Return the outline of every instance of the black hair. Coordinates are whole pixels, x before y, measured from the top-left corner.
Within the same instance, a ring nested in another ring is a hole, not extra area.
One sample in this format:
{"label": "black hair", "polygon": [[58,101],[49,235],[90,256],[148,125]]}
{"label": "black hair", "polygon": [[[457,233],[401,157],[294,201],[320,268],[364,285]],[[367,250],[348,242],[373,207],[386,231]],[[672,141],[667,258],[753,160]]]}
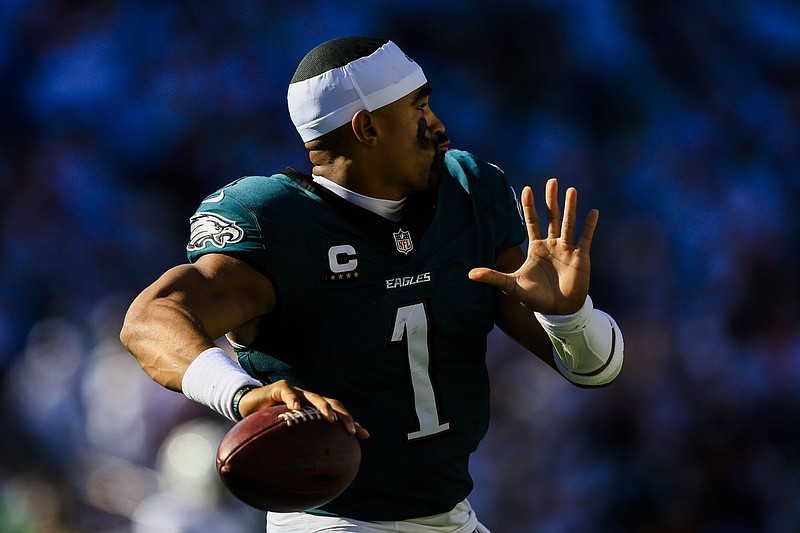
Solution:
{"label": "black hair", "polygon": [[388,39],[358,36],[346,36],[327,41],[315,47],[301,60],[293,77],[291,83],[299,82],[312,78],[330,70],[343,66],[352,61],[371,54],[388,42]]}

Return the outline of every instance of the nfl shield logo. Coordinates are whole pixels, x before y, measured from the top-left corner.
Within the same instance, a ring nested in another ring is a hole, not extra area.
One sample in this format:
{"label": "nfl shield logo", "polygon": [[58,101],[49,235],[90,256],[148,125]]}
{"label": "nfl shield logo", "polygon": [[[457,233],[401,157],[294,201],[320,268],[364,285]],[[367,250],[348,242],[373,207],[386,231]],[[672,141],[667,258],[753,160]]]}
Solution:
{"label": "nfl shield logo", "polygon": [[393,233],[395,241],[396,247],[398,251],[407,255],[413,248],[413,243],[411,239],[410,232],[399,229],[398,231]]}

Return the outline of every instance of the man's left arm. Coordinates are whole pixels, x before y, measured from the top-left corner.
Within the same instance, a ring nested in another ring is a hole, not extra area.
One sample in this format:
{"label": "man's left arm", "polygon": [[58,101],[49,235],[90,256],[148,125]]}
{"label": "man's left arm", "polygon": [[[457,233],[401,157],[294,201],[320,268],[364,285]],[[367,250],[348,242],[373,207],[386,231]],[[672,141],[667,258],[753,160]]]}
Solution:
{"label": "man's left arm", "polygon": [[567,189],[563,220],[557,202],[558,187],[555,179],[547,182],[545,194],[547,210],[547,233],[545,237],[534,207],[532,190],[527,186],[523,191],[521,200],[529,241],[527,256],[518,246],[508,248],[500,254],[494,269],[482,268],[473,269],[469,275],[473,280],[490,284],[496,289],[494,302],[497,325],[507,334],[558,371],[575,385],[593,387],[607,384],[619,374],[623,359],[623,341],[620,329],[609,315],[595,308],[588,294],[590,266],[589,251],[599,214],[595,209],[587,215],[580,236],[576,241],[576,219],[577,193],[574,188]]}

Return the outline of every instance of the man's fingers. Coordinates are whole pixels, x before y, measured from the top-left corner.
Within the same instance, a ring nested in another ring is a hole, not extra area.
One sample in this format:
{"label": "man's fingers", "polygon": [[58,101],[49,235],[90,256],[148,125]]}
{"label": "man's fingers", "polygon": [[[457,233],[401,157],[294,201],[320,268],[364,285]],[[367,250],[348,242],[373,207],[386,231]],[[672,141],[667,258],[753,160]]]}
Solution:
{"label": "man's fingers", "polygon": [[[327,398],[315,393],[296,387],[291,386],[286,380],[281,380],[256,390],[262,390],[267,392],[266,396],[261,396],[257,406],[253,407],[248,413],[256,409],[283,403],[291,410],[301,410],[304,403],[315,407],[328,422],[341,421],[348,432],[362,438],[369,438],[369,432],[354,420],[350,414],[338,400]],[[254,398],[249,394],[244,397],[249,400]]]}
{"label": "man's fingers", "polygon": [[563,218],[561,228],[561,240],[567,244],[572,244],[575,238],[576,224],[577,191],[573,186],[567,189],[566,194]]}
{"label": "man's fingers", "polygon": [[268,386],[269,388],[269,393],[268,397],[271,405],[283,403],[291,409],[300,409],[302,399],[300,394],[283,379]]}
{"label": "man's fingers", "polygon": [[592,209],[587,216],[582,230],[580,240],[578,243],[578,248],[584,252],[588,253],[590,249],[593,237],[593,235],[599,219],[599,211],[596,209]]}
{"label": "man's fingers", "polygon": [[338,400],[328,399],[328,404],[335,421],[336,420],[340,420],[344,425],[348,432],[352,434],[357,434],[357,426],[353,418],[350,414]]}
{"label": "man's fingers", "polygon": [[468,274],[469,278],[475,281],[489,284],[501,290],[507,289],[508,280],[509,276],[508,275],[489,268],[479,267],[471,270]]}
{"label": "man's fingers", "polygon": [[[307,391],[303,389],[297,388],[297,390],[301,392],[306,402],[310,404],[318,410],[327,421],[333,422],[341,418],[347,426],[346,418],[350,418],[352,424],[352,418],[338,401],[332,400],[315,393]],[[339,411],[342,412],[343,416],[339,416]],[[332,405],[335,402],[337,406]]]}
{"label": "man's fingers", "polygon": [[340,420],[343,424],[349,433],[362,438],[369,438],[369,432],[358,423],[354,421],[353,417],[350,414],[339,401],[329,399],[329,406],[331,407],[334,420]]}
{"label": "man's fingers", "polygon": [[341,421],[349,433],[364,438],[370,437],[368,431],[359,424],[355,422],[352,416],[342,404],[337,400],[324,397],[318,394],[303,390],[298,388],[303,394],[306,400],[319,410],[325,419],[329,422]]}
{"label": "man's fingers", "polygon": [[356,436],[357,436],[361,438],[369,438],[370,435],[368,431],[362,426],[357,422],[355,423],[356,431]]}
{"label": "man's fingers", "polygon": [[529,240],[536,240],[542,238],[542,231],[534,203],[534,195],[531,187],[525,186],[522,191],[521,202],[523,214]]}
{"label": "man's fingers", "polygon": [[558,184],[557,179],[551,178],[546,182],[545,192],[546,214],[548,225],[548,238],[558,238],[560,230],[560,210],[558,204]]}

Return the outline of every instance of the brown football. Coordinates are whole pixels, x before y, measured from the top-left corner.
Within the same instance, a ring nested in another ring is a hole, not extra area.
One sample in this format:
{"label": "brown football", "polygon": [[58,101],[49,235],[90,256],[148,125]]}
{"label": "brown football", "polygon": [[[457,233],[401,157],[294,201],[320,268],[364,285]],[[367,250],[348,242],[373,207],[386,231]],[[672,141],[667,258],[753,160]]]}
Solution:
{"label": "brown football", "polygon": [[309,510],[327,503],[343,492],[355,477],[360,464],[361,450],[356,437],[348,433],[341,422],[328,423],[314,407],[306,407],[298,411],[292,411],[285,405],[276,405],[253,413],[234,425],[221,441],[217,451],[216,464],[219,475],[224,485],[234,496],[253,507],[264,510],[280,512],[295,512]]}

